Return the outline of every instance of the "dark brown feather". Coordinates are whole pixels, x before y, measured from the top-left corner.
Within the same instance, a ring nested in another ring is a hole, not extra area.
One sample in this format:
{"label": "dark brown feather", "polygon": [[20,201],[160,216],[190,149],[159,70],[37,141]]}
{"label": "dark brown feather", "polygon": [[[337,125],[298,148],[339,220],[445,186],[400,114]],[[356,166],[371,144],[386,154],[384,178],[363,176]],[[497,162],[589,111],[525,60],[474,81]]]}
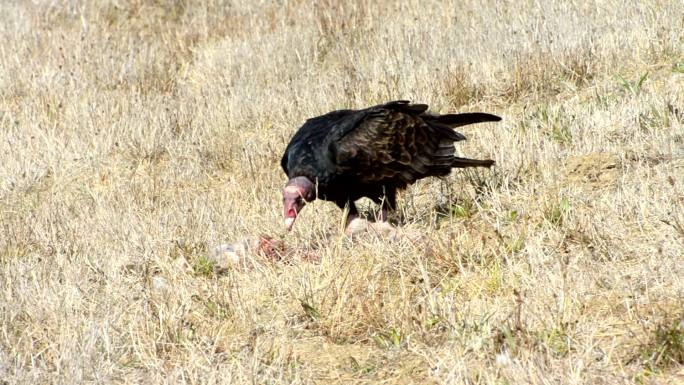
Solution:
{"label": "dark brown feather", "polygon": [[460,161],[461,158],[455,158],[453,142],[466,139],[463,135],[453,130],[450,126],[462,126],[470,123],[501,120],[494,115],[478,113],[440,115],[429,115],[424,113],[427,109],[427,105],[409,105],[402,102],[394,102],[370,109],[368,116],[354,129],[347,132],[333,144],[336,148],[334,161],[344,173],[350,174],[363,183],[390,183],[401,188],[419,179],[430,176],[439,176],[448,174],[453,167],[486,166],[491,165],[491,161]]}
{"label": "dark brown feather", "polygon": [[384,192],[392,192],[425,177],[447,175],[452,168],[473,167],[488,167],[494,164],[493,160],[478,160],[455,157],[454,142],[466,139],[452,128],[474,123],[500,120],[498,116],[482,113],[436,115],[427,112],[428,106],[424,104],[411,104],[407,101],[395,101],[361,110],[339,110],[308,120],[293,137],[282,158],[281,165],[290,178],[304,176],[318,183],[319,196],[337,202],[342,208],[344,203],[365,196],[375,199]]}

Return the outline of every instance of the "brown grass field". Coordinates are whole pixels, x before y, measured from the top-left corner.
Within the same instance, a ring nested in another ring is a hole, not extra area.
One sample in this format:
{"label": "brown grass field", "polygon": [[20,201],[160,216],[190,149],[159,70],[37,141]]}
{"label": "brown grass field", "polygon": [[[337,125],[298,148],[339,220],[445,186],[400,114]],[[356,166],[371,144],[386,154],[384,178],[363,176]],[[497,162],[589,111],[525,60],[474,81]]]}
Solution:
{"label": "brown grass field", "polygon": [[[684,382],[684,5],[681,1],[433,1],[324,1],[8,0],[0,3],[0,384],[176,383],[597,384],[675,384]],[[503,122],[463,127],[469,140],[457,146],[460,155],[497,160],[493,170],[455,170],[448,178],[423,180],[401,193],[394,234],[367,232],[350,239],[343,234],[341,212],[331,203],[317,201],[304,210],[291,234],[284,233],[280,191],[286,179],[278,163],[289,138],[305,119],[338,108],[359,108],[397,99],[428,103],[435,112],[485,111],[503,116]],[[282,259],[249,247],[233,265],[215,247],[261,234],[275,238]]]}

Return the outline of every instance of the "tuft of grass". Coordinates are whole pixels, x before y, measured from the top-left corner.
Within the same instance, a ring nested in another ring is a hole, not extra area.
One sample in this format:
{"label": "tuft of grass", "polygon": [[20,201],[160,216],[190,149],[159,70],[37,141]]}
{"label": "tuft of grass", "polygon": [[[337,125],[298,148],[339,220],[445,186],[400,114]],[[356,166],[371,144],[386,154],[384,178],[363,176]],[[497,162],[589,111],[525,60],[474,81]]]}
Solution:
{"label": "tuft of grass", "polygon": [[556,202],[552,202],[547,205],[544,215],[545,219],[550,223],[555,226],[562,226],[564,222],[567,218],[571,211],[570,200],[566,197],[562,195]]}
{"label": "tuft of grass", "polygon": [[196,275],[207,277],[213,276],[215,269],[216,265],[214,261],[203,255],[201,255],[195,259],[192,265],[193,270]]}
{"label": "tuft of grass", "polygon": [[569,337],[564,330],[555,328],[548,330],[544,330],[538,333],[539,342],[556,358],[561,358],[566,356],[571,352],[572,343]]}
{"label": "tuft of grass", "polygon": [[684,62],[678,62],[673,65],[673,71],[677,73],[684,73]]}
{"label": "tuft of grass", "polygon": [[462,205],[456,204],[452,204],[450,208],[450,212],[452,217],[454,218],[465,219],[470,218],[472,215],[472,206],[468,204]]}
{"label": "tuft of grass", "polygon": [[507,253],[513,254],[518,252],[524,249],[525,245],[525,236],[521,234],[521,235],[516,236],[512,237],[508,237],[505,245]]}
{"label": "tuft of grass", "polygon": [[507,212],[507,217],[506,219],[510,222],[515,222],[520,218],[520,214],[519,213],[517,210],[511,210]]}
{"label": "tuft of grass", "polygon": [[561,125],[553,125],[552,128],[551,136],[556,142],[567,145],[571,143],[573,138],[569,127]]}
{"label": "tuft of grass", "polygon": [[373,337],[373,340],[377,347],[381,349],[399,349],[402,345],[402,343],[404,338],[400,330],[395,328],[390,328],[389,331],[376,333]]}
{"label": "tuft of grass", "polygon": [[221,320],[227,320],[231,317],[232,313],[230,309],[227,305],[211,299],[206,299],[203,303],[207,310],[210,316]]}
{"label": "tuft of grass", "polygon": [[454,109],[476,102],[485,96],[485,92],[483,88],[473,83],[469,77],[466,69],[460,68],[449,72],[445,81],[445,92],[444,90],[447,105]]}
{"label": "tuft of grass", "polygon": [[674,321],[662,323],[657,325],[650,336],[649,341],[646,345],[642,347],[642,358],[646,363],[650,371],[655,371],[674,366],[684,365],[684,319],[675,319]]}
{"label": "tuft of grass", "polygon": [[596,75],[596,70],[594,67],[593,55],[590,50],[589,52],[570,54],[558,62],[560,69],[561,77],[578,87],[589,85]]}
{"label": "tuft of grass", "polygon": [[622,88],[633,96],[638,96],[642,91],[644,85],[648,77],[649,73],[647,72],[642,75],[636,80],[632,81],[626,79],[620,75],[616,75],[617,78]]}
{"label": "tuft of grass", "polygon": [[300,304],[303,311],[306,316],[307,317],[312,321],[316,321],[320,319],[321,317],[320,311],[315,307],[309,303],[303,300],[300,300]]}

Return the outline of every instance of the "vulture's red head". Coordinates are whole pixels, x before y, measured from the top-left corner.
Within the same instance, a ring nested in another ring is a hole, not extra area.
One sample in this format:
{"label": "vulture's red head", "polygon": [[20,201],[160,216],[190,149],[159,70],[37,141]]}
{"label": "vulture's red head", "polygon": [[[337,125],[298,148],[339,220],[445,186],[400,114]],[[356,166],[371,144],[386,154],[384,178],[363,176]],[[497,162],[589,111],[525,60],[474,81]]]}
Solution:
{"label": "vulture's red head", "polygon": [[315,186],[313,182],[304,176],[299,176],[289,180],[283,190],[283,201],[285,225],[288,231],[291,229],[298,214],[305,204],[315,199]]}

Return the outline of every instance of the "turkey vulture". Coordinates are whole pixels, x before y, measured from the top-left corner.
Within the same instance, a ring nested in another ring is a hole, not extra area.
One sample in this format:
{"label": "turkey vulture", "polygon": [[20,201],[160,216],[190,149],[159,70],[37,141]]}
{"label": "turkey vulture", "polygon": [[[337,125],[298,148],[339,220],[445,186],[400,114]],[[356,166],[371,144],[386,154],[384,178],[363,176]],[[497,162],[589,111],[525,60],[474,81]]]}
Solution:
{"label": "turkey vulture", "polygon": [[455,132],[453,128],[475,123],[499,121],[500,117],[485,113],[469,113],[440,115],[427,112],[428,106],[424,104],[412,104],[408,101],[395,101],[359,110],[338,110],[307,120],[291,139],[281,160],[281,166],[289,179],[283,190],[284,215],[286,228],[290,230],[298,214],[305,204],[318,198],[334,202],[342,209],[348,207],[347,225],[359,215],[353,201],[365,196],[380,204],[379,221],[386,221],[387,211],[396,208],[396,191],[425,177],[449,175],[451,168],[480,167],[489,167],[494,164],[494,160],[479,160],[455,157],[454,142],[466,139],[462,134]]}

